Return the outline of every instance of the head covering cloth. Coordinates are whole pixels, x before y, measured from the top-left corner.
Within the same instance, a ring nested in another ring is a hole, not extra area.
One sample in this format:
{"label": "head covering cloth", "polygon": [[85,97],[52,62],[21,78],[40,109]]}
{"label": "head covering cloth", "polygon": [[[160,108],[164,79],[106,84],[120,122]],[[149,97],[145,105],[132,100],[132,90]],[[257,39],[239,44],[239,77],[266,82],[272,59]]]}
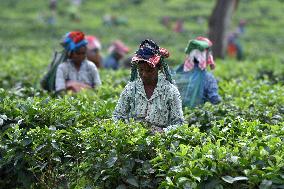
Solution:
{"label": "head covering cloth", "polygon": [[85,38],[87,41],[88,42],[87,47],[89,50],[98,49],[96,50],[101,50],[101,44],[99,40],[96,36],[88,35],[86,36],[85,37]]}
{"label": "head covering cloth", "polygon": [[129,49],[123,42],[119,40],[115,40],[109,48],[108,51],[110,53],[117,53],[122,56],[126,55],[129,51]]}
{"label": "head covering cloth", "polygon": [[208,38],[202,37],[200,36],[193,40],[190,40],[185,50],[186,55],[187,54],[184,64],[184,71],[187,72],[193,69],[194,67],[195,61],[197,61],[200,69],[203,70],[208,66],[206,65],[210,65],[210,68],[213,69],[215,68],[215,65],[213,57],[211,51],[212,43]]}
{"label": "head covering cloth", "polygon": [[68,53],[72,52],[77,50],[83,46],[86,46],[88,43],[86,39],[85,38],[85,34],[83,32],[79,31],[73,31],[66,33],[64,37],[63,38],[63,42],[62,40],[61,44]]}
{"label": "head covering cloth", "polygon": [[137,69],[137,65],[140,61],[144,61],[148,63],[152,68],[154,68],[159,65],[161,65],[163,73],[165,74],[167,80],[171,83],[172,83],[171,75],[170,75],[168,66],[164,59],[169,57],[170,55],[168,51],[164,48],[160,48],[154,41],[150,39],[145,39],[147,40],[142,41],[138,49],[133,57],[131,61],[132,65],[131,77],[130,81],[132,81],[136,80],[138,76]]}

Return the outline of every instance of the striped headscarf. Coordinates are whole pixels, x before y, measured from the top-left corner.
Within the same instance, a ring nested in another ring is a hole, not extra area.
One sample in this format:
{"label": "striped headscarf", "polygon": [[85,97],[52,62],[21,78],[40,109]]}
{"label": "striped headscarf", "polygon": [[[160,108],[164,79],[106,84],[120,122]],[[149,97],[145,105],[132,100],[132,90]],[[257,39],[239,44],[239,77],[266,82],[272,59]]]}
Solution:
{"label": "striped headscarf", "polygon": [[210,65],[210,68],[213,69],[215,68],[215,65],[212,53],[211,52],[212,43],[208,38],[202,37],[197,37],[196,39],[192,40],[190,40],[185,50],[185,52],[187,55],[187,56],[184,63],[184,71],[187,72],[193,69],[194,67],[194,59],[198,61],[198,65],[201,70],[203,70],[208,66],[206,65]]}

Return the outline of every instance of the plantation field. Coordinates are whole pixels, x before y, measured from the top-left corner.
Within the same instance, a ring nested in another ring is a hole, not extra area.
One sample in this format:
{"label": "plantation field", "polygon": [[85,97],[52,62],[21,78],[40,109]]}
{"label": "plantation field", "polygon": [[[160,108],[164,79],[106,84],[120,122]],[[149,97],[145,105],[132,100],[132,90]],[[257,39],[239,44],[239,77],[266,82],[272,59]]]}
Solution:
{"label": "plantation field", "polygon": [[[170,51],[169,65],[172,69],[185,59],[184,50],[188,40],[207,33],[207,20],[216,1],[208,0],[143,0],[137,5],[135,0],[109,0],[99,1],[84,0],[80,8],[80,23],[69,20],[68,0],[59,1],[58,16],[55,25],[48,25],[45,21],[48,16],[48,1],[38,0],[0,0],[1,13],[0,18],[0,182],[0,188],[119,188],[171,188],[229,189],[233,188],[268,189],[284,188],[284,57],[283,53],[284,43],[284,31],[283,0],[241,0],[232,20],[231,32],[242,18],[247,21],[246,31],[240,39],[245,51],[245,60],[239,61],[232,59],[216,60],[217,67],[213,72],[219,83],[219,92],[223,100],[220,104],[214,106],[208,103],[196,109],[183,109],[186,123],[178,129],[168,133],[152,135],[146,126],[136,123],[114,123],[111,119],[113,111],[120,94],[130,77],[130,70],[124,69],[117,71],[99,70],[103,85],[94,92],[86,91],[76,95],[68,95],[58,98],[40,89],[39,81],[45,72],[55,49],[60,49],[59,42],[62,36],[68,31],[76,29],[98,36],[103,45],[102,54],[106,55],[108,45],[117,38],[122,39],[131,49],[133,54],[142,39],[151,38]],[[180,18],[184,20],[185,33],[175,33],[159,24],[163,16],[169,16],[174,21]],[[107,14],[118,16],[125,20],[124,24],[117,26],[107,26],[102,24],[102,17]]]}

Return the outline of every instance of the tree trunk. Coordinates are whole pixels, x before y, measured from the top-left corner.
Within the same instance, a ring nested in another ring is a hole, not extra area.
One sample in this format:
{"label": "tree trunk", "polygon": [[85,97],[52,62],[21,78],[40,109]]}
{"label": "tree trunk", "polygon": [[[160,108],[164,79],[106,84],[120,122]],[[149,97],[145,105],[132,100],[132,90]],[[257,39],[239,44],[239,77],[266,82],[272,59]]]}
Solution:
{"label": "tree trunk", "polygon": [[236,10],[238,5],[238,0],[217,0],[216,4],[211,15],[209,19],[209,39],[213,42],[213,46],[212,49],[214,57],[219,58],[224,58],[226,52],[227,42],[226,35],[227,37],[229,26],[230,28],[232,13],[233,15],[234,10]]}

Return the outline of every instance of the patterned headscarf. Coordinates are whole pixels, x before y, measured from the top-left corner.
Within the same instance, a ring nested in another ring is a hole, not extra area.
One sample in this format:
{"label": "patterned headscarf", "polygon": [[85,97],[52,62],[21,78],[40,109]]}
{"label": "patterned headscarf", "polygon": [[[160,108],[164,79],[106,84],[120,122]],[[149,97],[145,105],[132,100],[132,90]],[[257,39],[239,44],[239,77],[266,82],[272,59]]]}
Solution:
{"label": "patterned headscarf", "polygon": [[63,41],[61,44],[67,52],[75,51],[76,50],[83,46],[86,46],[88,42],[87,41],[85,38],[85,34],[83,32],[79,31],[71,31],[73,32],[69,32],[64,36]]}
{"label": "patterned headscarf", "polygon": [[187,72],[193,69],[194,67],[194,59],[198,61],[198,65],[201,70],[203,70],[208,66],[206,65],[210,65],[210,68],[213,69],[215,68],[215,65],[213,57],[211,51],[212,43],[208,38],[202,37],[197,37],[196,39],[192,40],[190,40],[186,49],[185,50],[187,56],[184,63],[184,71]]}
{"label": "patterned headscarf", "polygon": [[137,77],[137,63],[140,61],[144,61],[148,63],[152,68],[154,68],[160,63],[162,67],[162,71],[163,71],[166,77],[166,79],[172,83],[171,75],[170,75],[167,63],[164,60],[164,58],[168,58],[170,54],[169,53],[165,48],[160,48],[153,40],[147,39],[143,41],[142,41],[139,47],[131,61],[132,65],[132,68],[131,77],[130,81],[134,81]]}
{"label": "patterned headscarf", "polygon": [[136,63],[142,60],[147,62],[153,68],[157,66],[161,59],[161,57],[166,58],[170,57],[169,56],[169,52],[166,49],[162,48],[159,47],[153,40],[147,39],[143,41],[142,42],[139,47],[139,48],[136,52],[134,57],[133,57],[131,62],[134,63]]}

